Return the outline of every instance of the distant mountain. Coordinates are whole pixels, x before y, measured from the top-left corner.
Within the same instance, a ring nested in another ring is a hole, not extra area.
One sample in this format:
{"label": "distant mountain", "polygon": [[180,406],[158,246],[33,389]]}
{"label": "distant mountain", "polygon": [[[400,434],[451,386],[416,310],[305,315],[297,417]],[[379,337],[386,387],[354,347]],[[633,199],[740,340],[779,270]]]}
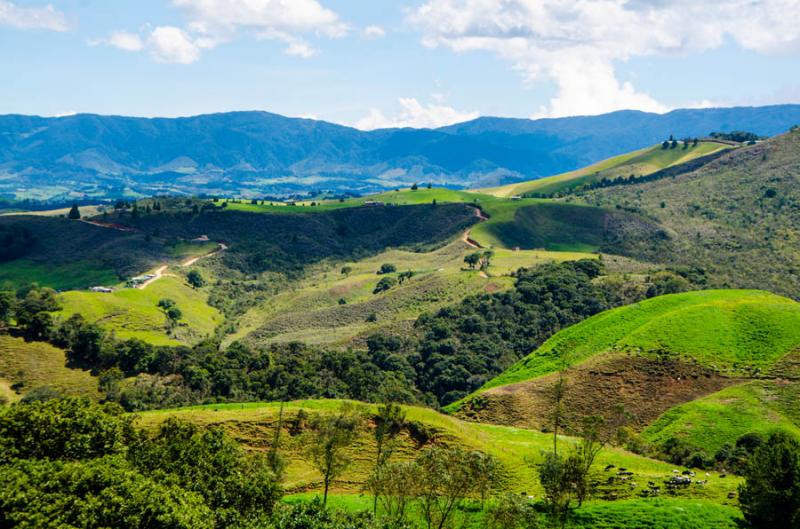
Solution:
{"label": "distant mountain", "polygon": [[661,115],[627,110],[599,116],[535,120],[496,118],[483,118],[439,129],[387,129],[368,132],[320,121],[285,117],[264,112],[237,112],[181,118],[137,118],[86,114],[56,118],[13,115],[0,116],[0,198],[44,198],[64,201],[79,198],[149,195],[156,193],[185,194],[242,194],[246,196],[282,195],[317,190],[363,193],[428,181],[456,188],[499,185],[570,171],[616,154],[651,145],[668,136],[705,136],[711,132],[743,129],[767,136],[782,132],[800,121],[800,104],[768,107],[680,110]]}

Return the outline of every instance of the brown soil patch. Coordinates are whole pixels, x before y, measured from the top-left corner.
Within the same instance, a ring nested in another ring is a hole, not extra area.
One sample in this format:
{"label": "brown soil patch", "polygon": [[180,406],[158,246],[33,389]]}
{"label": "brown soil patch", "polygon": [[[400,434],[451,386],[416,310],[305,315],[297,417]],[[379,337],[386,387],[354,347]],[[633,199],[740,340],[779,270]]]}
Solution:
{"label": "brown soil patch", "polygon": [[[567,388],[565,403],[567,422],[575,422],[577,417],[600,415],[609,419],[619,416],[619,407],[623,406],[625,411],[634,415],[628,424],[637,430],[642,429],[670,408],[712,393],[741,381],[724,377],[705,367],[669,360],[663,361],[634,356],[625,356],[606,359],[573,367],[566,372]],[[462,418],[505,425],[547,430],[552,407],[551,393],[556,374],[520,383],[491,389],[475,398],[459,414]]]}

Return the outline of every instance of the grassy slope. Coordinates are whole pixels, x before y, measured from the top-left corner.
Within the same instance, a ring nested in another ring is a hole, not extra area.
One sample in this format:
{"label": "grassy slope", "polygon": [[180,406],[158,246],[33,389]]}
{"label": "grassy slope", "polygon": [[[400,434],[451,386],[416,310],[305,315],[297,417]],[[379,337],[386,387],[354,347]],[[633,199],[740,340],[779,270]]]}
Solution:
{"label": "grassy slope", "polygon": [[601,313],[556,334],[537,350],[485,385],[482,390],[532,379],[578,363],[598,354],[617,351],[651,354],[659,350],[667,351],[670,356],[693,360],[701,364],[732,373],[739,373],[752,368],[768,369],[780,358],[800,346],[800,303],[763,291],[725,291],[704,291],[662,296]]}
{"label": "grassy slope", "polygon": [[362,205],[367,200],[383,202],[387,204],[402,205],[431,204],[435,199],[438,204],[451,203],[467,203],[478,207],[489,219],[473,226],[469,236],[483,247],[501,250],[519,248],[526,250],[540,249],[556,252],[581,253],[596,252],[603,246],[609,233],[606,227],[609,214],[633,223],[639,221],[636,217],[624,212],[612,212],[608,210],[577,204],[565,204],[548,200],[526,198],[520,200],[498,197],[483,193],[459,191],[439,188],[429,189],[424,188],[416,191],[406,189],[343,201],[324,201],[315,206],[295,206],[232,204],[228,208],[252,212],[320,212]]}
{"label": "grassy slope", "polygon": [[739,148],[693,172],[648,183],[595,190],[572,199],[596,206],[635,208],[654,218],[672,234],[674,249],[669,252],[650,252],[642,245],[642,258],[665,262],[693,264],[711,271],[713,284],[723,288],[761,288],[800,299],[800,179],[800,130],[750,146]]}
{"label": "grassy slope", "polygon": [[[512,286],[513,280],[508,274],[520,267],[529,267],[547,261],[595,257],[589,254],[559,252],[498,250],[486,278],[476,271],[464,270],[464,256],[474,250],[459,239],[432,252],[412,252],[400,250],[390,250],[366,259],[323,267],[262,305],[249,310],[239,322],[239,329],[228,341],[246,337],[251,334],[260,341],[285,341],[301,340],[307,343],[348,344],[355,338],[380,329],[401,329],[410,326],[421,313],[435,310],[443,305],[454,303],[471,294],[503,290]],[[399,273],[410,269],[416,273],[412,279],[384,293],[373,294],[374,287],[381,278],[376,272],[384,262],[395,264]],[[340,268],[345,265],[353,268],[348,276],[341,275]],[[374,313],[378,316],[377,322],[367,322],[365,318]],[[338,304],[343,298],[347,304]]]}
{"label": "grassy slope", "polygon": [[22,339],[0,334],[0,393],[4,393],[14,401],[20,396],[10,390],[9,386],[18,383],[23,383],[22,394],[35,387],[49,386],[58,390],[66,395],[85,395],[95,398],[99,397],[96,379],[87,371],[65,367],[66,360],[64,351],[42,342],[26,342]]}
{"label": "grassy slope", "polygon": [[719,392],[669,410],[642,432],[643,439],[655,443],[660,443],[671,437],[682,437],[695,446],[702,447],[713,454],[725,443],[733,443],[744,434],[754,432],[765,434],[779,428],[793,432],[800,437],[800,424],[786,414],[788,401],[793,401],[792,407],[796,408],[798,385],[777,384],[771,381],[753,381],[725,389]]}
{"label": "grassy slope", "polygon": [[[120,288],[111,294],[80,291],[72,291],[61,294],[60,298],[63,308],[62,317],[66,318],[75,313],[80,313],[89,321],[97,322],[106,329],[113,332],[121,339],[138,338],[154,344],[167,345],[194,341],[213,332],[214,328],[222,319],[218,311],[206,304],[207,294],[202,290],[195,290],[188,286],[182,278],[165,276],[142,289]],[[183,314],[183,321],[186,325],[178,328],[173,336],[168,335],[165,330],[166,319],[163,313],[156,305],[161,298],[172,298]]]}
{"label": "grassy slope", "polygon": [[512,184],[500,187],[480,190],[485,193],[500,197],[508,197],[530,193],[551,194],[605,178],[628,177],[629,175],[646,176],[660,170],[682,164],[697,158],[731,148],[729,146],[713,142],[700,142],[697,147],[690,147],[685,151],[681,147],[665,150],[659,145],[616,156],[575,171],[531,181]]}
{"label": "grassy slope", "polygon": [[[552,444],[552,437],[547,434],[524,429],[464,422],[426,408],[406,407],[408,419],[434,433],[434,440],[484,451],[497,457],[505,470],[501,488],[518,493],[540,494],[534,465]],[[213,405],[142,413],[139,423],[150,429],[171,415],[205,426],[221,425],[242,443],[254,450],[266,450],[272,437],[279,407],[278,403],[252,403],[248,404]],[[597,463],[598,471],[604,479],[603,467],[608,464],[626,467],[635,473],[637,482],[660,481],[671,475],[672,465],[638,456],[615,448],[607,448],[601,454]],[[340,493],[358,493],[372,465],[371,456],[375,447],[368,430],[364,430],[351,451],[355,463],[334,483],[333,490]],[[304,459],[301,444],[297,438],[293,439],[286,433],[285,454],[290,460],[285,485],[290,492],[319,490],[320,478]],[[687,497],[712,500],[725,504],[728,493],[738,486],[738,479],[720,479],[714,474],[706,487],[694,487],[685,492]],[[317,401],[294,401],[286,406],[287,422],[291,421],[301,407],[307,412],[335,410],[340,405],[338,401]],[[403,459],[412,457],[419,446],[406,437],[397,457]],[[625,486],[621,496],[635,496],[637,491]],[[564,445],[573,441],[565,436],[561,441]]]}

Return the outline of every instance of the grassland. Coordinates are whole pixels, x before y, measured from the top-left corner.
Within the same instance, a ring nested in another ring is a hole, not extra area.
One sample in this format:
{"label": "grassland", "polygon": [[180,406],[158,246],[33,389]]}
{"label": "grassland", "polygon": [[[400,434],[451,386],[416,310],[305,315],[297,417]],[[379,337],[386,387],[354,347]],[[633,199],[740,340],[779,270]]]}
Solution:
{"label": "grassland", "polygon": [[[65,395],[99,397],[96,379],[92,377],[88,371],[67,368],[65,352],[46,343],[40,342],[26,342],[22,339],[0,334],[0,394],[4,394],[11,400],[17,400],[26,392],[36,387],[49,386]],[[19,393],[10,389],[14,384],[19,386]]]}
{"label": "grassland", "polygon": [[[181,276],[165,276],[142,289],[124,288],[120,286],[112,293],[99,293],[83,291],[73,291],[62,293],[59,297],[63,309],[59,316],[66,318],[76,313],[82,314],[88,321],[96,322],[109,331],[113,331],[119,339],[138,338],[156,345],[177,345],[183,343],[190,343],[212,333],[222,319],[217,310],[207,305],[208,294],[204,289],[192,289]],[[173,299],[183,314],[181,324],[172,332],[168,334],[166,330],[166,317],[157,306],[159,300],[164,298]]]}
{"label": "grassland", "polygon": [[80,260],[69,263],[54,264],[26,259],[19,259],[13,261],[0,264],[0,284],[7,283],[16,286],[34,283],[59,290],[66,290],[94,285],[113,284],[119,280],[117,274],[111,269],[96,261],[86,261]]}
{"label": "grassland", "polygon": [[607,178],[612,179],[619,177],[627,178],[631,175],[638,177],[646,176],[667,168],[672,167],[731,148],[731,146],[720,143],[702,141],[695,147],[690,146],[686,151],[680,147],[673,149],[662,149],[661,145],[651,147],[613,157],[575,171],[536,180],[481,190],[481,192],[499,197],[507,197],[535,193],[549,195]]}
{"label": "grassland", "polygon": [[767,371],[782,357],[800,347],[800,304],[786,298],[760,291],[703,291],[663,296],[601,313],[556,334],[537,350],[485,385],[481,390],[529,380],[584,361],[596,355],[621,352],[689,361],[732,375],[752,373],[756,370]]}
{"label": "grassland", "polygon": [[[649,442],[660,444],[671,437],[676,437],[684,439],[694,446],[702,447],[710,453],[714,453],[726,443],[734,444],[737,439],[747,433],[756,433],[767,434],[776,429],[781,429],[792,432],[800,437],[800,425],[785,414],[787,401],[786,397],[790,395],[796,399],[797,384],[779,383],[772,381],[752,381],[728,388],[703,398],[676,407],[668,411],[642,432],[642,437]],[[795,403],[791,407],[796,408],[796,400],[792,399]]]}
{"label": "grassland", "polygon": [[[552,446],[552,437],[547,434],[524,429],[464,422],[426,408],[406,407],[407,419],[415,426],[403,434],[403,443],[397,457],[401,459],[412,458],[419,449],[432,443],[455,444],[494,455],[504,467],[499,488],[517,493],[523,492],[537,496],[541,494],[536,476],[535,467],[543,452]],[[204,426],[219,425],[251,450],[262,451],[267,449],[274,433],[279,407],[278,403],[250,403],[243,404],[214,405],[141,413],[139,423],[143,428],[153,428],[168,417],[173,416]],[[287,429],[283,447],[290,462],[284,485],[290,493],[320,491],[320,478],[304,458],[300,439],[289,434],[288,427],[301,409],[307,413],[332,411],[340,407],[340,401],[299,401],[288,403],[285,412]],[[602,469],[609,464],[626,467],[635,474],[637,482],[660,481],[671,475],[672,465],[638,456],[617,448],[606,448],[597,461],[598,478],[606,482],[608,475]],[[371,456],[374,452],[374,443],[369,428],[365,428],[350,451],[355,464],[334,483],[333,491],[342,494],[356,494],[360,491],[372,465]],[[695,487],[679,494],[686,498],[711,500],[721,504],[728,502],[727,494],[735,489],[739,482],[735,477],[722,479],[712,474],[707,485]],[[638,488],[625,485],[612,490],[601,487],[601,494],[608,494],[619,499],[637,497]],[[562,436],[561,443],[566,446],[575,440]],[[375,411],[374,406],[366,406],[367,410]]]}
{"label": "grassland", "polygon": [[[476,251],[459,238],[432,252],[412,252],[401,250],[389,250],[363,260],[323,265],[266,302],[251,309],[238,321],[238,330],[227,341],[249,337],[260,342],[284,342],[296,340],[316,344],[348,345],[361,337],[379,330],[399,332],[408,329],[419,315],[459,301],[466,296],[483,292],[493,292],[510,288],[513,283],[510,273],[521,267],[529,267],[545,262],[597,257],[589,254],[559,252],[498,250],[486,274],[465,269],[464,255]],[[375,286],[383,276],[376,273],[385,262],[397,265],[397,272],[387,276],[394,277],[408,269],[415,273],[414,277],[384,293],[374,295]],[[366,321],[372,313],[377,316],[376,321]],[[347,274],[340,273],[343,267],[351,268]]]}
{"label": "grassland", "polygon": [[750,146],[738,148],[692,172],[646,183],[598,189],[563,199],[608,208],[620,208],[639,211],[654,219],[671,235],[672,248],[658,250],[650,248],[646,241],[639,241],[632,250],[640,259],[665,263],[699,266],[709,271],[710,283],[717,288],[758,288],[800,299],[800,253],[798,249],[800,236],[800,129]]}

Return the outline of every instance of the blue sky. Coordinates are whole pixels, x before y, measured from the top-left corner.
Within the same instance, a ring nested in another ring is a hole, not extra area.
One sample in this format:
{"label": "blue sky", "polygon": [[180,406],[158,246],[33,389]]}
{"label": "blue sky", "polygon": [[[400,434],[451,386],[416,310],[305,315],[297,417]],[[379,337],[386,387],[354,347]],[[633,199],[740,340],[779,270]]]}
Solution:
{"label": "blue sky", "polygon": [[539,117],[600,113],[627,107],[660,112],[679,107],[766,104],[800,101],[800,0],[505,0],[50,0],[0,0],[0,113],[55,115],[83,112],[145,116],[181,116],[220,111],[261,109],[293,116],[307,116],[367,128],[387,126],[438,126],[483,115]]}

